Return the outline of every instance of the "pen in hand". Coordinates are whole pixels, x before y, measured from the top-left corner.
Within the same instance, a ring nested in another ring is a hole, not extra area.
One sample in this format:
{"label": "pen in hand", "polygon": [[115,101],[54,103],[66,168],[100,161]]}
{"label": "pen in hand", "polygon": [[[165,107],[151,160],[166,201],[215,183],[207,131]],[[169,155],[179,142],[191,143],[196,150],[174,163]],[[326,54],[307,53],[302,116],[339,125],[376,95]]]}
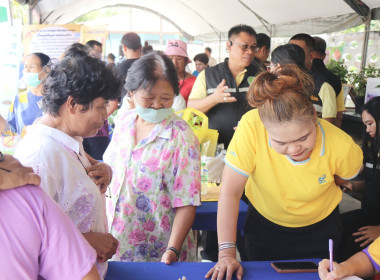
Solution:
{"label": "pen in hand", "polygon": [[331,239],[329,239],[329,258],[330,268],[330,272],[333,271],[333,240]]}

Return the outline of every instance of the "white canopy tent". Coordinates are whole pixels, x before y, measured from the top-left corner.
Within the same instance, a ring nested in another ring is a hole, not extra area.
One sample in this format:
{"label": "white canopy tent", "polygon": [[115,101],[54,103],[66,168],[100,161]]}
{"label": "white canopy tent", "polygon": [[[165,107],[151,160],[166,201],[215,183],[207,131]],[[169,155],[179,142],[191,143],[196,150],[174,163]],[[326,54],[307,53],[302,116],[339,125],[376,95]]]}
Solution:
{"label": "white canopy tent", "polygon": [[[265,0],[150,0],[90,0],[29,0],[30,4],[40,15],[40,24],[65,24],[90,11],[106,7],[126,6],[148,10],[161,16],[176,26],[189,41],[195,38],[205,41],[224,39],[229,28],[237,24],[243,23],[253,26],[257,31],[266,33],[272,37],[285,37],[301,32],[312,34],[327,33],[344,29],[361,24],[372,17],[380,18],[380,0]],[[20,2],[28,2],[28,0],[20,0]],[[351,6],[356,6],[356,12]]]}
{"label": "white canopy tent", "polygon": [[[117,8],[121,6],[146,10],[160,16],[175,26],[190,41],[197,39],[206,42],[219,41],[219,47],[227,37],[227,32],[232,26],[243,23],[250,25],[258,32],[263,32],[272,37],[288,37],[298,33],[319,34],[343,30],[364,23],[368,32],[371,19],[380,19],[380,0],[226,0],[222,1],[218,0],[142,0],[136,1],[128,0],[16,0],[21,3],[27,4],[40,15],[40,24],[65,24],[72,21],[78,17],[91,11],[107,7],[113,7]],[[366,32],[362,54],[362,67],[366,64],[368,33]]]}

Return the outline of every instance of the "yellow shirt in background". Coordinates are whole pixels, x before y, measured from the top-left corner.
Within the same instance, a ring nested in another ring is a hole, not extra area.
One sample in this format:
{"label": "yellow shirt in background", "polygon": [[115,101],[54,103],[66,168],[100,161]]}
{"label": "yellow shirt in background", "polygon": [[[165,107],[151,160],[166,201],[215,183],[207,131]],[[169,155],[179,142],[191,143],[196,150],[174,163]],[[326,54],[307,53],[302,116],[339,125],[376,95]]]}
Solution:
{"label": "yellow shirt in background", "polygon": [[337,207],[342,197],[342,190],[335,184],[334,175],[347,180],[355,177],[361,169],[363,156],[361,149],[354,142],[350,136],[326,121],[320,119],[317,128],[316,144],[310,158],[302,162],[295,162],[289,157],[278,153],[271,148],[269,137],[256,109],[245,114],[241,120],[230,144],[225,159],[227,165],[238,173],[248,177],[245,189],[247,197],[258,212],[270,221],[279,225],[289,227],[302,227],[316,223],[324,219]]}
{"label": "yellow shirt in background", "polygon": [[[194,99],[198,99],[207,97],[206,79],[205,74],[205,70],[201,71],[203,72],[200,72],[193,86],[191,93],[189,97],[189,100]],[[237,87],[238,85],[238,88],[243,79],[247,70],[245,69],[237,75],[235,79]],[[221,80],[219,83],[222,82]]]}

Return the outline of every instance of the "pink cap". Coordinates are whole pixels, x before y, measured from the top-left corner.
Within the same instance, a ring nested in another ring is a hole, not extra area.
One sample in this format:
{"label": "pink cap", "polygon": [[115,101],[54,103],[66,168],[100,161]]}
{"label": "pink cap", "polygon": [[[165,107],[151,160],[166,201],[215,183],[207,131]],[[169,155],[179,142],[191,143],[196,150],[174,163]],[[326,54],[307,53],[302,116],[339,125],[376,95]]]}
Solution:
{"label": "pink cap", "polygon": [[188,63],[192,61],[191,60],[188,56],[187,51],[187,44],[181,40],[177,40],[171,39],[170,41],[169,39],[165,52],[166,55],[176,55],[185,57],[188,59]]}

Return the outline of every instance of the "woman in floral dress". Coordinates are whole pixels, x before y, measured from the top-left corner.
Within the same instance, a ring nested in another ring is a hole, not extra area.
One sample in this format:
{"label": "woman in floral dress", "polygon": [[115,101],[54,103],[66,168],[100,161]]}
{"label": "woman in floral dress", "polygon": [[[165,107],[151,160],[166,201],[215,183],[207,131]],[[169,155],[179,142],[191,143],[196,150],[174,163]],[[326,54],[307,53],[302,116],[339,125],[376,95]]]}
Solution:
{"label": "woman in floral dress", "polygon": [[114,174],[110,185],[111,196],[107,201],[107,213],[110,231],[119,241],[120,245],[112,260],[121,261],[161,261],[167,264],[177,261],[194,261],[196,257],[195,239],[191,229],[195,216],[196,206],[200,205],[200,158],[199,143],[188,125],[173,113],[172,106],[175,95],[179,95],[177,74],[173,64],[167,56],[160,52],[153,52],[135,62],[128,73],[125,88],[137,108],[130,111],[120,108],[115,121],[116,125],[111,142],[104,155],[104,161],[112,167]]}

